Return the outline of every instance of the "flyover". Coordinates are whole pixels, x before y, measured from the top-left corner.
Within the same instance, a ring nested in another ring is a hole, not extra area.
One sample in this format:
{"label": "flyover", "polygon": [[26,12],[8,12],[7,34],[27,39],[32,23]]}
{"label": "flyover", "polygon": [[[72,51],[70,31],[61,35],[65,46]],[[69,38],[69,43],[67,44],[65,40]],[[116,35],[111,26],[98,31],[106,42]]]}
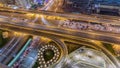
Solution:
{"label": "flyover", "polygon": [[[33,35],[42,36],[50,38],[54,38],[55,37],[63,40],[67,40],[66,39],[75,42],[73,41],[78,42],[82,41],[80,40],[90,42],[90,40],[97,40],[105,42],[120,44],[120,41],[119,34],[113,34],[111,33],[108,37],[108,33],[104,34],[106,33],[102,34],[102,32],[100,35],[100,32],[94,31],[89,32],[81,31],[71,30],[73,29],[69,30],[71,29],[60,28],[51,26],[44,26],[39,24],[23,23],[18,23],[20,22],[16,23],[12,22],[11,24],[11,22],[7,22],[3,21],[3,23],[1,20],[0,25],[0,29],[2,29],[12,31],[20,32],[29,34]],[[118,66],[119,66],[119,62],[116,61],[116,59],[110,59],[116,62],[114,63]],[[112,55],[108,54],[109,57],[112,57],[110,56]],[[103,50],[106,52],[108,51]],[[99,47],[101,47],[100,45]]]}
{"label": "flyover", "polygon": [[48,18],[52,17],[51,20],[56,20],[57,19],[61,20],[68,19],[72,19],[82,21],[91,22],[102,23],[106,24],[104,23],[108,24],[107,23],[116,25],[120,25],[120,17],[118,16],[114,16],[100,15],[93,15],[95,14],[91,15],[79,14],[67,13],[63,12],[59,12],[45,11],[44,10],[42,11],[26,10],[24,10],[16,9],[16,10],[8,8],[2,7],[0,7],[0,15],[12,17],[18,18],[31,19],[35,18],[37,15],[42,15],[46,18]]}
{"label": "flyover", "polygon": [[[46,26],[38,24],[30,23],[18,22],[14,23],[16,22],[12,22],[9,20],[5,20],[3,21],[4,20],[0,21],[0,27],[1,29],[13,31],[25,33],[34,35],[43,36],[50,38],[56,37],[64,40],[69,39],[70,41],[74,41],[79,42],[82,40],[83,41],[90,41],[91,39],[93,40],[97,40],[105,42],[120,44],[120,39],[119,37],[120,35],[116,33],[115,35],[115,33],[95,31],[82,31],[84,30],[79,31],[70,29],[62,28],[60,28],[52,26]],[[106,23],[111,23],[117,25],[119,25],[119,17],[116,17],[114,18],[118,20],[116,20],[102,19],[104,20],[99,19],[95,19],[95,17],[91,17],[89,18],[86,14],[83,18],[83,16],[71,15],[59,13],[46,12],[42,11],[38,12],[28,11],[20,11],[20,12],[17,10],[10,10],[6,9],[1,11],[3,11],[2,13],[0,10],[0,14],[3,15],[11,17],[22,18],[20,17],[30,19],[35,18],[31,16],[35,15],[39,15],[37,14],[41,15],[41,14],[46,16],[47,17],[60,17],[60,19],[74,19],[86,21],[91,22]]]}
{"label": "flyover", "polygon": [[[52,38],[53,37],[57,37],[61,39],[68,39],[72,41],[73,41],[73,40],[78,42],[82,39],[88,41],[86,40],[92,39],[106,42],[115,43],[119,44],[120,43],[119,38],[119,34],[110,33],[112,34],[110,34],[105,32],[89,31],[91,32],[81,31],[70,30],[68,29],[60,28],[48,26],[44,26],[36,24],[25,23],[17,22],[19,23],[7,22],[1,21],[0,24],[0,28],[3,29],[14,31],[26,33],[34,35],[43,36]],[[91,15],[92,16],[80,14],[80,15],[73,14],[59,13],[48,12],[42,11],[26,11],[6,9],[1,9],[0,12],[1,15],[9,16],[11,17],[26,18],[31,19],[35,17],[32,15],[36,15],[35,16],[39,14],[39,15],[43,15],[47,18],[48,17],[61,17],[61,19],[74,19],[83,21],[92,22],[105,23],[109,23],[117,25],[119,25],[119,17],[113,17],[113,18],[111,17],[104,19],[105,17],[104,15],[103,18],[99,18],[99,16],[95,17],[97,16]],[[115,18],[114,19],[116,20],[109,20],[111,19]],[[29,16],[31,15],[34,17]]]}
{"label": "flyover", "polygon": [[46,26],[38,24],[27,23],[23,23],[19,22],[21,23],[16,23],[12,22],[12,23],[8,21],[9,22],[1,21],[0,22],[0,28],[6,30],[10,30],[18,32],[26,33],[40,36],[51,37],[59,37],[57,38],[64,39],[75,40],[79,42],[81,39],[82,38],[83,40],[90,39],[102,41],[112,43],[120,44],[120,40],[119,35],[120,37],[119,33],[114,34],[116,33],[105,32],[91,31],[85,31],[83,30],[79,31],[70,29],[62,28],[51,26]]}

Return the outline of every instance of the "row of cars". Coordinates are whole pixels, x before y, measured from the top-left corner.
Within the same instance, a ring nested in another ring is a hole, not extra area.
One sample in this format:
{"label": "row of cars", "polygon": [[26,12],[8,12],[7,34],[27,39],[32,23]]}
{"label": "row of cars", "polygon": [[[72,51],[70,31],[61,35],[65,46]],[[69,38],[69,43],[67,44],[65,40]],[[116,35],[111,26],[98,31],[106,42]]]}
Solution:
{"label": "row of cars", "polygon": [[67,28],[79,30],[89,30],[100,31],[107,32],[120,33],[120,27],[115,25],[110,24],[96,23],[91,22],[93,23],[81,22],[80,22],[72,20],[66,20],[64,21],[60,21],[58,27],[62,27]]}

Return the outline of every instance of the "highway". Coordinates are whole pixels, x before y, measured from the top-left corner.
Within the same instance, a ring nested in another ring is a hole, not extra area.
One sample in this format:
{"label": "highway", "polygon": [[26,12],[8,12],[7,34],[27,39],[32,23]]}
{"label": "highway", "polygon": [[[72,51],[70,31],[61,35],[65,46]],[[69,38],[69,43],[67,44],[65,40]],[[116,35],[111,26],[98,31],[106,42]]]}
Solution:
{"label": "highway", "polygon": [[[119,38],[119,34],[112,33],[106,32],[91,31],[86,31],[88,32],[84,31],[81,31],[83,30],[79,31],[69,29],[61,28],[56,27],[44,26],[37,24],[32,24],[32,25],[29,23],[13,23],[5,22],[1,22],[1,23],[0,27],[4,29],[18,31],[16,32],[20,32],[31,33],[32,34],[45,36],[46,34],[48,37],[48,33],[50,35],[56,36],[61,38],[64,37],[70,38],[76,40],[78,40],[82,38],[78,38],[80,37],[85,38],[97,40],[102,41],[113,43],[118,43],[119,45],[120,41]],[[76,36],[80,36],[78,37]]]}
{"label": "highway", "polygon": [[10,44],[11,46],[10,47],[12,48],[7,48],[10,50],[5,50],[9,52],[2,54],[5,55],[4,59],[0,62],[4,64],[6,64],[3,62],[6,62],[4,61],[10,57],[8,56],[13,56],[13,55],[12,51],[13,53],[15,49],[16,48],[20,46],[17,46],[20,41],[22,38],[23,37],[18,37],[14,42],[16,43],[14,44]]}
{"label": "highway", "polygon": [[1,57],[0,60],[1,63],[6,64],[13,58],[16,53],[17,55],[17,53],[23,45],[25,41],[25,40],[28,38],[23,35],[15,35],[14,33],[14,37],[13,37],[11,41],[10,39],[10,42],[6,44],[6,45],[2,50],[0,56]]}
{"label": "highway", "polygon": [[21,39],[17,45],[15,49],[14,47],[14,51],[13,49],[11,52],[7,57],[2,63],[4,64],[8,64],[11,60],[12,59],[14,58],[19,51],[24,45],[26,41],[28,38],[28,36],[24,36],[22,37],[21,38]]}
{"label": "highway", "polygon": [[27,11],[23,10],[25,11],[21,10],[16,10],[5,8],[1,8],[0,11],[0,15],[6,16],[19,18],[32,19],[34,18],[32,18],[34,14],[35,15],[39,15],[37,14],[45,16],[45,18],[50,17],[54,17],[52,19],[53,21],[55,16],[57,18],[58,16],[61,20],[66,19],[73,19],[82,21],[91,22],[102,23],[106,23],[107,25],[107,23],[116,25],[120,25],[119,21],[120,21],[119,17],[120,19],[120,17],[115,16],[111,16],[99,15],[95,16],[97,15],[90,15],[78,14],[64,13],[58,12],[60,13],[55,12],[57,13],[49,11],[33,11],[31,10]]}
{"label": "highway", "polygon": [[[50,0],[50,2],[48,3],[49,6],[47,6],[47,8],[45,8],[43,7],[44,9],[41,9],[45,11],[53,11],[53,12],[58,12],[59,11],[59,12],[63,12],[61,8],[62,7],[63,3],[64,0]],[[45,25],[53,26],[52,23],[49,22],[45,17],[44,15],[40,15],[41,17],[40,18],[41,18],[41,20]],[[39,19],[39,16],[36,18]],[[52,2],[51,1],[52,1]],[[46,7],[46,6],[45,7]]]}
{"label": "highway", "polygon": [[[91,22],[106,23],[106,24],[109,23],[117,25],[120,25],[119,19],[120,17],[113,16],[97,15],[98,16],[94,15],[88,15],[80,14],[76,15],[78,14],[61,13],[58,13],[56,12],[62,9],[58,8],[57,8],[55,3],[54,3],[53,8],[50,7],[46,7],[41,10],[48,10],[48,8],[53,10],[54,7],[56,9],[54,9],[56,13],[43,11],[23,11],[13,10],[9,9],[9,10],[5,8],[6,9],[0,9],[0,14],[3,15],[10,17],[22,18],[29,19],[33,19],[35,20],[31,21],[34,23],[30,23],[16,22],[17,23],[10,22],[10,18],[7,22],[7,20],[5,21],[1,21],[0,19],[0,28],[3,29],[7,30],[20,32],[25,33],[31,34],[33,35],[44,36],[50,38],[56,37],[64,40],[69,39],[69,41],[73,41],[73,40],[78,42],[82,40],[83,39],[85,41],[93,39],[96,40],[112,43],[120,44],[120,39],[119,37],[120,35],[118,34],[108,32],[92,31],[86,31],[82,30],[80,31],[63,28],[60,28],[52,26],[49,26],[48,22],[46,25],[48,26],[43,26],[39,24],[35,24],[34,21],[35,23],[37,19],[41,19],[42,18],[42,23],[44,23],[43,19],[44,20],[48,18],[46,17],[56,17],[54,16],[58,17],[62,17],[61,18],[62,21],[62,18],[67,19],[73,19],[83,21]],[[62,0],[61,1],[60,3],[60,0],[58,0],[59,4],[57,5],[61,5],[62,4]],[[6,62],[5,60],[5,63],[8,63],[8,58]],[[50,3],[49,6],[53,4],[53,3]],[[33,17],[35,15],[36,18],[35,19]],[[40,16],[38,15],[42,15],[42,17],[38,17]],[[116,62],[115,60],[116,65],[120,65],[116,63]],[[54,18],[51,20],[55,20]],[[61,41],[57,41],[60,43]],[[62,46],[64,43],[62,42]],[[54,40],[59,40],[57,39],[56,39]],[[112,60],[114,60],[113,58]]]}
{"label": "highway", "polygon": [[1,49],[0,56],[2,53],[3,55],[6,50],[7,48],[8,50],[9,45],[14,41],[16,37],[12,37],[8,43]]}
{"label": "highway", "polygon": [[[13,51],[13,47],[14,49],[20,40],[20,38],[16,38],[13,42],[14,43],[9,44],[9,47],[4,51],[2,56],[0,57],[2,58],[1,62],[3,62],[9,54],[11,54],[12,49]],[[3,58],[3,56],[4,56],[4,57]]]}
{"label": "highway", "polygon": [[[17,46],[13,44],[17,44],[19,42],[19,40],[17,40],[18,38],[16,37],[16,38],[13,38],[13,40],[11,40],[11,43],[9,44],[3,49],[3,52],[2,52],[0,57],[1,57],[0,62],[2,62],[7,56],[11,52],[11,49],[13,49],[14,46]],[[13,46],[14,45],[14,46]]]}
{"label": "highway", "polygon": [[[60,47],[62,47],[61,51],[62,50],[63,50],[62,53],[63,51],[61,58],[59,60],[59,64],[56,63],[56,65],[60,67],[62,63],[63,66],[63,63],[65,60],[67,53],[68,55],[67,51],[68,51],[66,46],[63,41],[62,41],[59,39],[54,37],[50,37],[51,39],[60,45]],[[50,0],[46,6],[41,9],[41,10],[48,11],[56,11],[54,12],[58,11],[58,9],[62,3],[60,2],[64,0]],[[46,25],[50,26],[51,24],[50,25],[49,21],[46,20],[42,14],[41,17],[41,21]],[[46,9],[46,7],[47,7],[47,8]],[[61,61],[60,62],[60,60],[61,60]]]}
{"label": "highway", "polygon": [[31,34],[34,34],[35,35],[49,37],[47,38],[56,37],[62,39],[69,39],[69,41],[72,40],[70,41],[75,41],[79,42],[79,41],[83,40],[87,41],[91,39],[102,41],[112,43],[118,43],[119,45],[120,42],[118,37],[116,33],[116,35],[117,37],[114,36],[114,37],[109,34],[109,36],[105,36],[101,34],[95,35],[98,33],[93,34],[93,32],[89,33],[84,32],[83,34],[83,30],[81,33],[81,31],[77,32],[72,30],[67,30],[54,27],[54,29],[52,26],[52,28],[44,26],[39,25],[37,24],[31,25],[27,23],[15,23],[9,24],[11,23],[2,22],[0,27],[2,28],[6,28],[7,30],[11,30],[15,31],[20,32]]}

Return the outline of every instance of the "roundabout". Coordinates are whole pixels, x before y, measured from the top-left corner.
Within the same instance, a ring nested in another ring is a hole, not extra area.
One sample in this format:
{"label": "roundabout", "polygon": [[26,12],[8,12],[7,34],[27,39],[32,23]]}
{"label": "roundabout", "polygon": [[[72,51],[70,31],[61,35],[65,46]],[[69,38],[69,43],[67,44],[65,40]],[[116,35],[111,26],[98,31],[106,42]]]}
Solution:
{"label": "roundabout", "polygon": [[59,48],[53,45],[42,45],[40,49],[39,50],[38,57],[39,65],[41,65],[37,68],[44,68],[48,67],[53,64],[57,62],[60,56],[60,50],[58,49]]}

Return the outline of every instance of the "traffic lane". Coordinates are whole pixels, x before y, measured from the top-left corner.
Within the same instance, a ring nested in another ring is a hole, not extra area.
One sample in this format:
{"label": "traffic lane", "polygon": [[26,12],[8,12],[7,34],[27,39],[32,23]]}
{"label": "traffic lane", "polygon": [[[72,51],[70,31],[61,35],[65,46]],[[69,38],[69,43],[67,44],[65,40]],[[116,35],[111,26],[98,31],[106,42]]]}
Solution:
{"label": "traffic lane", "polygon": [[[86,34],[82,34],[82,33],[80,34],[82,37],[91,37],[92,38],[92,37],[96,37],[99,40],[99,38],[103,40],[109,40],[111,42],[111,39],[113,39],[113,38],[110,38],[105,36],[106,34],[104,34],[105,32],[98,33],[104,36],[99,37],[99,36],[95,36],[92,34],[93,31],[88,33],[91,33],[92,35],[91,36],[88,35],[88,36]],[[37,27],[37,28],[44,29],[44,27],[42,27],[40,28],[40,25],[31,25],[31,24],[28,24],[27,26],[29,26],[29,27]],[[54,30],[54,31],[59,31],[60,32],[60,30],[59,29],[49,29],[49,32],[51,30],[51,31]],[[27,25],[23,23],[16,23],[25,27]],[[63,30],[61,30],[63,33],[66,32],[66,31]],[[114,37],[118,34],[114,34]],[[114,42],[117,41],[116,39],[114,38],[115,40]],[[94,31],[94,33],[98,34]],[[68,32],[70,33],[70,31],[67,31]],[[72,33],[75,33],[75,32],[72,32]],[[47,30],[46,28],[45,30]],[[64,32],[63,31],[64,31]],[[88,31],[87,32],[88,32]],[[84,32],[83,32],[84,33]],[[86,35],[86,36],[85,35]],[[110,35],[111,36],[111,35]],[[110,39],[110,40],[109,39]],[[113,40],[112,41],[113,41]]]}
{"label": "traffic lane", "polygon": [[22,47],[23,45],[24,47],[24,43],[27,41],[28,37],[29,36],[23,36],[17,45],[17,47],[13,50],[12,51],[10,54],[11,55],[7,55],[9,56],[3,61],[4,64],[8,64],[10,61],[14,56],[15,55],[17,54]]}
{"label": "traffic lane", "polygon": [[[1,56],[7,53],[10,48],[11,48],[14,43],[15,45],[15,43],[18,38],[19,37],[15,37],[10,44],[6,45],[8,46],[4,48],[4,51],[1,55]],[[11,46],[11,44],[12,44],[12,45]]]}
{"label": "traffic lane", "polygon": [[[3,24],[1,24],[2,26],[0,26],[4,28],[6,26],[6,28],[12,28],[12,30],[18,29],[21,30],[21,33],[24,28],[26,31],[25,33],[27,32],[27,29],[28,31],[33,31],[33,33],[32,34],[34,34],[34,32],[38,32],[39,33],[43,32],[43,33],[52,34],[52,35],[63,36],[65,37],[66,36],[66,37],[70,37],[71,36],[71,38],[74,38],[74,39],[81,39],[79,37],[88,38],[89,39],[99,40],[99,41],[106,41],[106,42],[117,43],[119,44],[120,43],[120,39],[119,38],[117,38],[118,36],[117,37],[115,36],[113,37],[113,36],[111,36],[111,34],[109,34],[109,36],[105,36],[105,34],[102,33],[100,36],[99,34],[97,35],[97,33],[94,32],[94,34],[92,34],[92,31],[90,33],[81,31],[83,32],[79,31],[80,32],[72,31],[72,30],[65,30],[65,29],[56,28],[54,27],[54,28],[49,28],[49,27],[41,26],[41,25],[35,25],[35,24],[34,25],[29,25],[24,23],[17,23],[17,25],[13,25],[13,24],[12,25],[4,25],[4,27],[3,27]],[[18,25],[18,24],[20,24]],[[19,31],[17,30],[17,31]],[[117,35],[115,34],[115,35]],[[72,37],[72,36],[74,36]],[[13,28],[12,28],[13,27]],[[22,30],[21,30],[22,29]],[[31,33],[31,32],[30,32]]]}
{"label": "traffic lane", "polygon": [[[72,19],[86,21],[91,22],[104,23],[108,23],[115,24],[120,25],[120,24],[118,20],[114,20],[103,18],[105,17],[101,18],[97,18],[96,16],[88,15],[81,14],[77,15],[78,14],[64,13],[56,13],[45,11],[26,11],[16,10],[8,9],[10,10],[2,9],[0,12],[1,15],[4,15],[6,11],[7,14],[8,12],[15,17],[18,17],[19,14],[19,18],[21,15],[21,17],[25,17],[30,18],[26,16],[27,13],[36,14],[40,14],[50,16],[57,16],[64,17],[68,19]],[[118,18],[120,18],[119,16]],[[5,12],[2,12],[3,11]],[[18,13],[18,11],[19,11],[19,12]],[[9,16],[9,15],[8,14],[8,16]],[[112,17],[112,16],[111,15],[111,17]],[[115,23],[113,23],[113,22],[114,22]]]}
{"label": "traffic lane", "polygon": [[18,36],[9,46],[3,54],[4,55],[10,54],[8,53],[15,47],[13,46],[17,46],[16,45],[19,41],[20,38]]}
{"label": "traffic lane", "polygon": [[22,37],[19,37],[17,38],[13,41],[14,42],[9,45],[9,48],[6,49],[5,54],[4,52],[1,56],[2,58],[0,62],[3,63],[4,61],[5,59],[6,61],[6,57],[7,59],[9,55],[10,55],[14,48],[16,48],[18,43],[19,43],[19,42],[21,38]]}
{"label": "traffic lane", "polygon": [[15,45],[15,43],[18,38],[17,36],[12,42],[11,44],[9,44],[7,48],[6,47],[4,51],[0,56],[0,62],[2,62],[2,60],[6,58],[6,54],[10,51],[8,51],[12,46],[14,43]]}
{"label": "traffic lane", "polygon": [[[20,32],[24,32],[25,33],[37,35],[42,36],[49,37],[47,38],[52,37],[54,37],[55,36],[61,39],[65,39],[66,38],[70,40],[72,39],[73,40],[77,40],[77,41],[81,40],[81,37],[77,36],[76,38],[76,36],[68,35],[69,34],[65,35],[64,33],[62,34],[59,33],[59,34],[55,32],[49,32],[45,30],[44,31],[40,30],[27,28],[27,31],[25,28],[24,31],[22,27],[22,30],[20,27],[18,28],[11,27],[11,28],[8,26],[10,29],[8,30],[12,29],[10,30],[18,31],[19,29]],[[7,28],[7,27],[6,26],[6,28]],[[82,38],[83,38],[83,37],[82,36]]]}
{"label": "traffic lane", "polygon": [[9,42],[2,48],[0,54],[3,54],[6,48],[7,49],[11,43],[15,40],[15,37],[14,37],[12,38],[11,38]]}
{"label": "traffic lane", "polygon": [[[116,16],[103,15],[97,14],[88,15],[80,14],[72,14],[74,15],[81,16],[85,15],[84,16],[96,18],[97,16],[97,18],[108,19],[115,20],[119,20],[120,17]],[[56,0],[58,1],[54,0],[56,3],[53,4],[55,5],[56,4],[58,5],[61,4],[61,6],[64,1],[65,0]],[[3,10],[12,10],[12,9],[4,7],[0,7],[2,11]],[[24,9],[23,12],[25,11]],[[14,12],[13,10],[12,12]],[[57,3],[58,3],[59,4],[57,4]]]}

